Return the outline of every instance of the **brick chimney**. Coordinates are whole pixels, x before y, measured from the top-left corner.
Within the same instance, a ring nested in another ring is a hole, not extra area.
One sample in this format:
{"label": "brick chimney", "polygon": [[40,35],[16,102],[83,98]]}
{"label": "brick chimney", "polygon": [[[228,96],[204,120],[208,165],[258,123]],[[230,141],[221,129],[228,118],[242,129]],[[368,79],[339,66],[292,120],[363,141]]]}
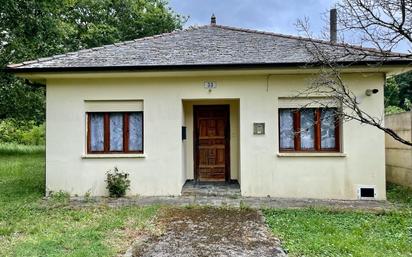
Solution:
{"label": "brick chimney", "polygon": [[211,26],[217,25],[216,24],[216,16],[213,14],[212,13],[211,20],[211,24],[210,22]]}
{"label": "brick chimney", "polygon": [[330,42],[332,43],[336,43],[337,41],[337,9],[334,8],[330,10]]}

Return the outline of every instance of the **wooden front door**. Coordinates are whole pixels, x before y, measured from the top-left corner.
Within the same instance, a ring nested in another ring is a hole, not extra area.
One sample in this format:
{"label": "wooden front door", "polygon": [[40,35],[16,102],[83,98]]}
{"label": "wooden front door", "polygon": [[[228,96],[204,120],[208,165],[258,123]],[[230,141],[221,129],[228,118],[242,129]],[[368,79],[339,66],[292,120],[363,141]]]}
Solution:
{"label": "wooden front door", "polygon": [[198,181],[229,181],[230,177],[230,148],[229,150],[230,144],[229,109],[229,105],[204,105],[200,106],[194,106],[194,137],[195,179]]}

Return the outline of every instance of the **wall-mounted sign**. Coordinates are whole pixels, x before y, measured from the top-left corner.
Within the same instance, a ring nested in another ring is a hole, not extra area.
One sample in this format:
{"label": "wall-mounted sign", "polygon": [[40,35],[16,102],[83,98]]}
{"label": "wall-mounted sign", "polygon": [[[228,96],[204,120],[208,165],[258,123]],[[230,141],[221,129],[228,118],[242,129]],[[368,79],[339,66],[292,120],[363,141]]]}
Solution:
{"label": "wall-mounted sign", "polygon": [[265,123],[253,123],[253,131],[254,135],[264,135],[265,133]]}
{"label": "wall-mounted sign", "polygon": [[215,89],[217,87],[217,83],[212,81],[208,81],[204,82],[204,88],[210,90]]}

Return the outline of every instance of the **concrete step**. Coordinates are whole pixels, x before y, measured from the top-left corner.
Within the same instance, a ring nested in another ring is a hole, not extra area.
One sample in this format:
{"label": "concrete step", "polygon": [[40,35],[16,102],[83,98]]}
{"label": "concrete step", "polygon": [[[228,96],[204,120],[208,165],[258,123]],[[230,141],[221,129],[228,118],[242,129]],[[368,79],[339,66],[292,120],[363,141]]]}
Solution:
{"label": "concrete step", "polygon": [[191,181],[187,181],[182,189],[182,196],[216,196],[234,198],[241,198],[241,192],[239,184],[237,182],[229,183],[198,183]]}

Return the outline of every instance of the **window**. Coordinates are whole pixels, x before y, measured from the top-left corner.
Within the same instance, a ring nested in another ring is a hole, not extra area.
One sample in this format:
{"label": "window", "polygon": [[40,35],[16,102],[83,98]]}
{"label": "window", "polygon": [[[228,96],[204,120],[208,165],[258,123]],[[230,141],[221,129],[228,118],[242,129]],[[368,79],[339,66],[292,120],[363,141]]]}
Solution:
{"label": "window", "polygon": [[279,145],[280,151],[340,151],[339,140],[339,120],[336,114],[338,109],[334,108],[281,108],[279,111]]}
{"label": "window", "polygon": [[87,153],[143,153],[143,112],[87,112],[87,119],[88,128],[87,139]]}

